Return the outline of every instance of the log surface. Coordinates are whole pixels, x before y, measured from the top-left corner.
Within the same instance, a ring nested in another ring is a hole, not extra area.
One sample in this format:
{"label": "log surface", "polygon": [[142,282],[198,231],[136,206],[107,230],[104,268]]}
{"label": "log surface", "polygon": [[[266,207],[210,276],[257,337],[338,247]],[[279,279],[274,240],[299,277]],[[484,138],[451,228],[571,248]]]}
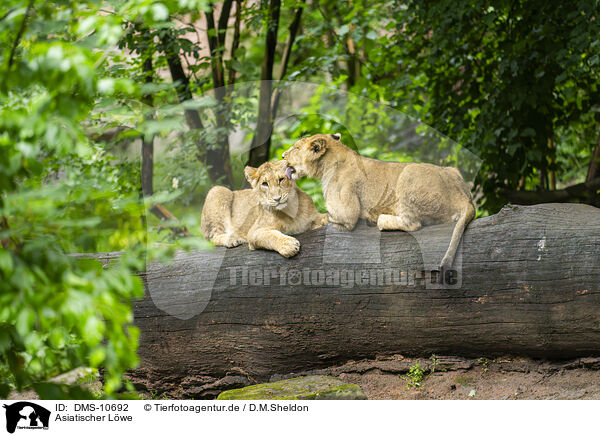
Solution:
{"label": "log surface", "polygon": [[382,232],[363,224],[352,233],[338,232],[330,226],[300,235],[301,251],[294,259],[285,259],[275,252],[249,251],[246,245],[230,249],[218,248],[211,252],[179,253],[172,265],[149,264],[143,277],[147,296],[134,304],[135,323],[140,329],[140,368],[130,374],[136,386],[183,397],[211,398],[224,389],[267,380],[277,374],[290,374],[359,359],[398,354],[428,357],[432,354],[474,357],[508,355],[561,359],[600,355],[600,208],[573,204],[548,204],[534,206],[507,206],[498,214],[471,222],[465,234],[455,264],[458,274],[455,284],[436,286],[423,271],[439,264],[449,241],[452,225],[426,227],[416,233]]}

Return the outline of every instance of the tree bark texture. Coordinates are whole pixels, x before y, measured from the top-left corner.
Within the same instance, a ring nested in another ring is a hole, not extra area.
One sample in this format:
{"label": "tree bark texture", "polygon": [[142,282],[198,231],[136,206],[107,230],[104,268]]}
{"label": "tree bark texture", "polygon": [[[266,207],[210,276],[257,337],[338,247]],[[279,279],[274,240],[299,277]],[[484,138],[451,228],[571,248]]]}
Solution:
{"label": "tree bark texture", "polygon": [[230,249],[219,247],[210,252],[179,253],[171,266],[150,263],[142,276],[146,287],[146,298],[134,303],[135,324],[140,328],[140,367],[130,374],[135,384],[151,390],[178,392],[184,397],[206,398],[224,389],[268,380],[275,375],[297,373],[360,359],[397,354],[408,356],[455,355],[475,358],[508,355],[552,359],[568,359],[600,355],[600,209],[580,204],[546,204],[534,206],[507,206],[498,214],[473,221],[466,230],[454,267],[457,273],[450,284],[436,284],[428,271],[440,263],[450,238],[452,225],[430,226],[413,233],[386,232],[361,224],[352,232],[340,232],[329,226],[297,236],[303,247],[297,256],[289,260],[272,251],[249,251],[246,245]]}

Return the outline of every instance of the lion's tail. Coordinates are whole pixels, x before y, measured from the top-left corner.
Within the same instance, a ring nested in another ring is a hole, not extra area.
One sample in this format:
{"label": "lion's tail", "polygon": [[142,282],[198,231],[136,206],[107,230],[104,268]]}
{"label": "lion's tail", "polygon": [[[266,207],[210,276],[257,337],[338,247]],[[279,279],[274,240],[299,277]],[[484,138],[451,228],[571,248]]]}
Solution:
{"label": "lion's tail", "polygon": [[457,222],[453,231],[449,246],[441,263],[441,269],[449,269],[452,265],[462,236],[468,223],[475,217],[475,208],[469,200],[465,206],[460,217]]}

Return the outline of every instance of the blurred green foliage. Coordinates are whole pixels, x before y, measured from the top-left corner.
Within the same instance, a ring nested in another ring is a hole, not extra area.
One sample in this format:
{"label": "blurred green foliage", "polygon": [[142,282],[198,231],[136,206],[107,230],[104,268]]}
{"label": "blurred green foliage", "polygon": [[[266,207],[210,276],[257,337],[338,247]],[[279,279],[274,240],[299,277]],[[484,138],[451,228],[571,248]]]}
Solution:
{"label": "blurred green foliage", "polygon": [[[107,3],[63,1],[44,2],[11,0],[2,3],[0,26],[0,233],[0,396],[5,398],[11,389],[35,389],[41,398],[91,398],[88,391],[47,382],[49,378],[78,366],[103,367],[104,393],[111,398],[123,388],[122,373],[137,364],[138,329],[132,325],[131,299],[143,296],[142,282],[133,273],[144,268],[146,257],[158,257],[166,250],[146,250],[145,205],[139,194],[139,164],[116,158],[105,142],[92,140],[122,120],[144,120],[140,111],[121,109],[139,100],[140,86],[131,78],[115,75],[112,48],[123,33],[122,22],[148,16],[152,20],[167,18],[168,14],[152,2],[130,2],[120,5],[120,14],[101,13]],[[69,254],[126,250],[117,262],[105,267],[98,260]]]}
{"label": "blurred green foliage", "polygon": [[[520,189],[552,190],[550,172],[562,183],[582,182],[585,176],[580,159],[585,158],[587,168],[592,150],[597,143],[600,121],[600,43],[597,37],[600,31],[600,3],[596,0],[562,1],[470,1],[437,2],[413,1],[397,4],[393,7],[402,17],[402,30],[391,39],[401,52],[409,73],[422,75],[421,95],[423,120],[473,151],[484,160],[476,185],[483,191],[483,206],[491,212],[497,211],[506,201],[504,191]],[[574,161],[566,156],[580,156]]]}

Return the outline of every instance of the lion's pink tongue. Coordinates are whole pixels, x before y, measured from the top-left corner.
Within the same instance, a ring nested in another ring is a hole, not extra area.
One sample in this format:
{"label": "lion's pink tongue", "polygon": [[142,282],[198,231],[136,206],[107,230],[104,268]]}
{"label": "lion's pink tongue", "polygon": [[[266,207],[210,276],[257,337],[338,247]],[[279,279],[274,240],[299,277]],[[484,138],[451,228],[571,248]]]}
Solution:
{"label": "lion's pink tongue", "polygon": [[292,177],[295,171],[292,167],[287,167],[285,171],[288,179],[292,179]]}

